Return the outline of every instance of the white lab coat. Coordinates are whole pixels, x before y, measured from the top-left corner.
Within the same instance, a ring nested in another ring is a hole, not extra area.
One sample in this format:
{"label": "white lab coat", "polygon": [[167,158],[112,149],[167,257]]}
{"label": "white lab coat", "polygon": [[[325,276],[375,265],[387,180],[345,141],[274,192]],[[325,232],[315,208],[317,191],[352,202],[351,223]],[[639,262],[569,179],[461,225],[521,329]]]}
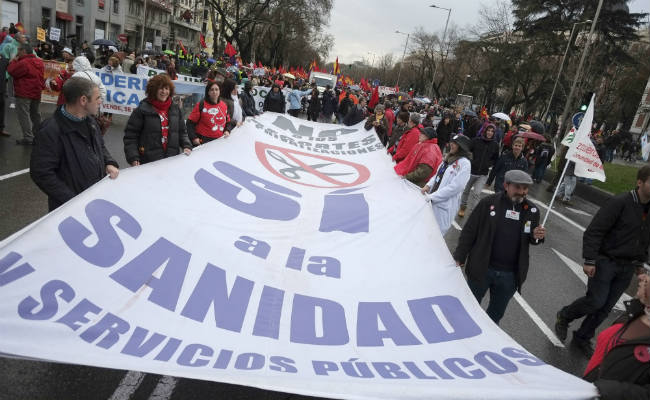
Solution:
{"label": "white lab coat", "polygon": [[[437,191],[426,195],[431,202],[434,213],[442,234],[444,236],[451,225],[459,209],[462,194],[470,177],[471,169],[471,163],[467,158],[462,157],[447,167]],[[434,186],[438,171],[434,175],[427,184],[431,189]],[[441,163],[438,170],[443,166],[444,163]]]}

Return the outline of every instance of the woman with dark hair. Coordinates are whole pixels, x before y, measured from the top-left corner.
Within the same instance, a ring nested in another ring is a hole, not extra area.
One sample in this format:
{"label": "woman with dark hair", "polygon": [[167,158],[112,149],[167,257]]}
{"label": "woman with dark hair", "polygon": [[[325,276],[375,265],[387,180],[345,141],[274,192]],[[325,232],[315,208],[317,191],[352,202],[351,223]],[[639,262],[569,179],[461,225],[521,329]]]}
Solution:
{"label": "woman with dark hair", "polygon": [[285,113],[285,99],[283,94],[280,90],[279,85],[273,84],[271,91],[267,93],[264,103],[263,111],[268,111],[280,113]]}
{"label": "woman with dark hair", "polygon": [[198,145],[212,141],[221,137],[228,137],[236,123],[229,115],[226,103],[220,98],[221,90],[220,85],[216,82],[207,82],[204,99],[195,105],[188,118],[186,124],[189,137],[191,141],[194,145]]}
{"label": "woman with dark hair", "polygon": [[221,85],[221,91],[220,96],[222,101],[227,105],[230,118],[232,120],[239,126],[243,121],[244,117],[238,93],[237,86],[236,82],[231,79],[226,79]]}
{"label": "woman with dark hair", "polygon": [[166,74],[161,74],[152,77],[147,83],[146,92],[146,97],[132,113],[128,120],[123,141],[126,159],[129,164],[135,166],[173,156],[181,153],[190,154],[192,146],[187,134],[181,111],[178,105],[172,103],[172,97],[174,93],[174,84]]}

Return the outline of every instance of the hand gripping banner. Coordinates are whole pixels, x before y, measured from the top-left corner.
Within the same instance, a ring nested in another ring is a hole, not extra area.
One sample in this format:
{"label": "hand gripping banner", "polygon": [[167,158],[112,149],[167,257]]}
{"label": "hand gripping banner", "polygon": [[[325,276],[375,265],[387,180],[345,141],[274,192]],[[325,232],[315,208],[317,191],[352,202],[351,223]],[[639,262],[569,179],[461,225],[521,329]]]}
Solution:
{"label": "hand gripping banner", "polygon": [[440,235],[431,208],[413,186],[397,176],[376,135],[361,128],[313,123],[279,114],[267,113],[248,120],[230,136],[198,147],[189,157],[179,156],[122,171],[116,180],[104,179],[63,206],[0,243],[0,352],[10,356],[131,370],[244,385],[322,397],[356,399],[587,399],[597,395],[594,386],[548,365],[523,348],[491,322],[474,299]]}

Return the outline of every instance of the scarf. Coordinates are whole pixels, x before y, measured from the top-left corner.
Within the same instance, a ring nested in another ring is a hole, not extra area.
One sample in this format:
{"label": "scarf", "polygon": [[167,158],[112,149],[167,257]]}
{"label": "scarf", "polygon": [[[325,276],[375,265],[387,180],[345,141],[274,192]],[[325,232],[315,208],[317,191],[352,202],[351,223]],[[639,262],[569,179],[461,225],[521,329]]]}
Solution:
{"label": "scarf", "polygon": [[154,107],[160,118],[161,124],[161,140],[163,151],[167,151],[169,125],[168,112],[171,105],[171,95],[166,101],[162,102],[156,99],[148,99],[149,103]]}

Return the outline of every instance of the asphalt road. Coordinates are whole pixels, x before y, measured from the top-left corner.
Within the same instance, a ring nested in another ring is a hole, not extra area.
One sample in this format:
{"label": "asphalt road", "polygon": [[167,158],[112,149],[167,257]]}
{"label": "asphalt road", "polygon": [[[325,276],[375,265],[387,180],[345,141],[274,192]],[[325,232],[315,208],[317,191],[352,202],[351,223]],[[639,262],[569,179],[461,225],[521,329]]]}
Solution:
{"label": "asphalt road", "polygon": [[[562,346],[552,334],[556,311],[584,293],[586,288],[580,265],[582,234],[598,207],[583,199],[575,198],[575,204],[571,208],[561,205],[555,206],[547,224],[547,238],[544,244],[531,247],[531,268],[521,296],[512,300],[500,327],[528,350],[548,363],[575,375],[580,375],[588,360],[568,346]],[[267,391],[248,387],[124,371],[44,362],[0,358],[0,399],[112,399],[159,399],[216,398],[243,399],[255,398],[274,399],[306,399],[310,397]],[[16,145],[14,141],[22,136],[12,109],[7,109],[7,131],[13,134],[13,138],[0,138],[0,241],[48,213],[46,196],[33,184],[26,170],[29,166],[30,148]],[[122,167],[126,167],[122,146],[122,133],[127,118],[117,115],[105,138],[108,149]],[[551,195],[545,191],[546,184],[533,186],[529,196],[544,213]],[[454,250],[460,230],[452,227],[445,238],[450,249]],[[54,109],[52,105],[42,104],[41,110],[43,117],[50,116]],[[601,327],[606,327],[621,311],[615,311]],[[632,296],[636,280],[626,292]],[[461,219],[456,219],[460,227],[465,222]]]}

